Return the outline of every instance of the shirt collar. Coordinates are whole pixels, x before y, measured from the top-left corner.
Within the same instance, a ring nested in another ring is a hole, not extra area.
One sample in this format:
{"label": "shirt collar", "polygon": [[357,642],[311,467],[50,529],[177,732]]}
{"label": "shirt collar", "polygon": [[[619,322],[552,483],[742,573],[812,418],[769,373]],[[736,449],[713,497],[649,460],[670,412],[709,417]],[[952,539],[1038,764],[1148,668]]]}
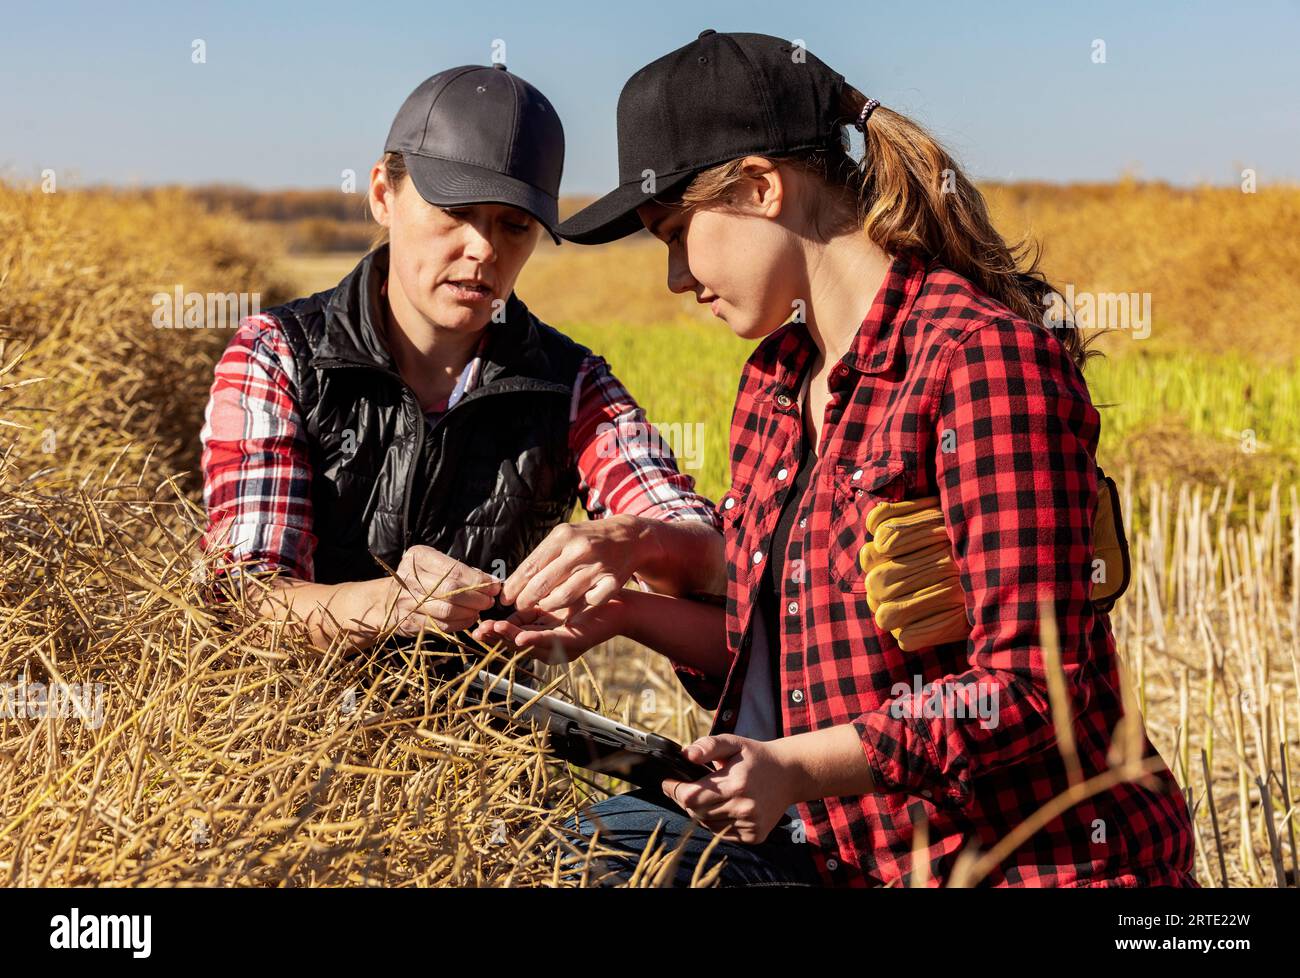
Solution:
{"label": "shirt collar", "polygon": [[896,354],[903,329],[926,276],[927,265],[919,256],[903,254],[894,258],[870,308],[842,362],[852,368],[868,374],[880,373],[888,369]]}

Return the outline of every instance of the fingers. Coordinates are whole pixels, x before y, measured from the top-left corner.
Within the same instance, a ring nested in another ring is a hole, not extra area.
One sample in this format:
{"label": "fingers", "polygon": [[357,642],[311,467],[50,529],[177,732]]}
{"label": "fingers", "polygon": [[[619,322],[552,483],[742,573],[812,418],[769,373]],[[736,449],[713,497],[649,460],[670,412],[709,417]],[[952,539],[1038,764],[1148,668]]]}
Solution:
{"label": "fingers", "polygon": [[666,778],[661,781],[661,789],[666,796],[676,804],[679,804],[676,797],[676,793],[683,785],[689,783],[670,778]]}
{"label": "fingers", "polygon": [[623,586],[613,574],[605,574],[597,578],[593,587],[585,594],[585,604],[590,607],[598,607],[622,590]]}
{"label": "fingers", "polygon": [[411,546],[404,554],[397,576],[407,578],[425,587],[436,587],[440,589],[452,589],[471,586],[499,587],[500,583],[492,575],[457,560],[431,547],[423,545]]}
{"label": "fingers", "polygon": [[747,836],[736,819],[729,815],[711,816],[699,819],[704,826],[711,831],[721,836],[726,840],[737,841],[747,841]]}
{"label": "fingers", "polygon": [[722,792],[717,776],[709,775],[692,782],[685,782],[674,779],[664,779],[661,785],[663,792],[680,807],[695,815],[712,815],[730,799]]}
{"label": "fingers", "polygon": [[525,630],[537,632],[557,624],[559,620],[533,612],[524,612],[516,611],[505,620],[487,619],[479,622],[474,631],[475,637],[485,636],[492,641],[502,639],[517,647],[522,647],[523,643],[520,637]]}
{"label": "fingers", "polygon": [[709,830],[727,839],[738,841],[760,841],[754,832],[748,814],[737,809],[734,798],[726,798],[716,805],[701,807],[689,803],[685,789],[700,782],[684,782],[665,778],[661,785],[663,792],[689,815]]}
{"label": "fingers", "polygon": [[732,734],[719,734],[702,737],[683,748],[683,752],[689,760],[707,766],[712,761],[723,762],[741,752],[746,739]]}
{"label": "fingers", "polygon": [[574,573],[568,580],[540,598],[535,606],[542,611],[553,613],[569,610],[582,610],[591,604],[584,598],[597,584],[610,576],[596,567],[588,567]]}
{"label": "fingers", "polygon": [[403,635],[410,636],[417,635],[421,628],[431,625],[441,631],[448,633],[468,628],[473,625],[478,618],[478,612],[471,609],[465,609],[445,601],[433,600],[422,603],[418,608],[404,613],[396,631]]}
{"label": "fingers", "polygon": [[573,575],[574,569],[571,562],[561,551],[527,580],[512,603],[519,610],[541,610],[541,601],[549,596],[554,588]]}
{"label": "fingers", "polygon": [[591,646],[591,642],[562,623],[541,631],[537,627],[523,628],[510,622],[497,622],[484,626],[474,636],[486,644],[498,641],[504,642],[515,651],[523,651],[531,658],[547,664],[563,664],[579,657]]}
{"label": "fingers", "polygon": [[556,641],[562,641],[572,637],[568,630],[562,625],[553,629],[546,630],[532,629],[520,629],[515,632],[514,639],[519,648],[540,647],[547,646]]}
{"label": "fingers", "polygon": [[608,536],[611,531],[604,527],[575,528],[574,524],[562,524],[507,578],[502,593],[502,602],[521,610],[539,610],[551,613],[586,610],[602,603],[619,590],[631,574],[631,567],[623,568],[621,563],[626,563],[626,548],[617,547]]}
{"label": "fingers", "polygon": [[528,584],[559,555],[567,541],[567,534],[563,530],[570,524],[561,524],[553,529],[549,535],[534,550],[506,579],[501,589],[501,601],[503,605],[520,607],[520,597]]}
{"label": "fingers", "polygon": [[574,660],[601,641],[601,637],[593,627],[579,617],[543,630],[536,628],[523,628],[516,637],[520,647],[539,650],[535,657],[554,664]]}
{"label": "fingers", "polygon": [[498,640],[494,628],[495,622],[490,620],[480,620],[470,631],[471,637],[477,641],[485,645],[489,645]]}
{"label": "fingers", "polygon": [[564,640],[568,637],[563,631],[544,637],[531,638],[527,635],[520,636],[521,646],[531,658],[548,665],[563,665],[581,656],[587,650],[582,647],[569,647]]}
{"label": "fingers", "polygon": [[485,585],[453,590],[439,595],[457,606],[479,612],[489,609],[495,605],[495,595],[500,588]]}
{"label": "fingers", "polygon": [[730,769],[729,761],[739,755],[747,740],[729,733],[702,737],[683,748],[683,754],[688,760],[708,767],[712,762],[718,766],[715,774],[702,777],[692,782],[681,782],[666,778],[663,784],[671,788],[676,785],[676,804],[698,816],[710,816],[718,814],[720,808],[730,800],[732,788],[728,790],[722,779]]}
{"label": "fingers", "polygon": [[408,613],[437,619],[444,622],[456,624],[460,628],[468,627],[478,620],[482,612],[487,609],[476,602],[470,603],[466,598],[470,592],[453,596],[443,595],[432,595],[421,600],[418,595],[411,598],[407,609]]}
{"label": "fingers", "polygon": [[900,556],[940,544],[950,546],[942,512],[937,509],[927,509],[882,521],[872,529],[868,529],[879,553],[889,556]]}
{"label": "fingers", "polygon": [[424,614],[435,614],[423,600],[432,596],[463,611],[477,613],[492,607],[501,589],[501,583],[488,574],[454,559],[430,547],[418,545],[408,549],[398,570],[397,576],[418,604],[418,610]]}
{"label": "fingers", "polygon": [[515,648],[521,647],[519,640],[521,628],[517,625],[507,621],[496,620],[480,621],[472,633],[474,638],[486,644],[502,641]]}
{"label": "fingers", "polygon": [[408,615],[402,618],[394,630],[395,634],[406,637],[415,637],[423,631],[439,633],[450,636],[468,625],[460,623],[438,619],[432,615]]}
{"label": "fingers", "polygon": [[533,646],[547,646],[556,641],[564,642],[576,638],[567,626],[558,624],[553,627],[543,628],[536,626],[522,626],[510,621],[501,620],[481,623],[481,630],[493,640],[503,640],[520,650]]}

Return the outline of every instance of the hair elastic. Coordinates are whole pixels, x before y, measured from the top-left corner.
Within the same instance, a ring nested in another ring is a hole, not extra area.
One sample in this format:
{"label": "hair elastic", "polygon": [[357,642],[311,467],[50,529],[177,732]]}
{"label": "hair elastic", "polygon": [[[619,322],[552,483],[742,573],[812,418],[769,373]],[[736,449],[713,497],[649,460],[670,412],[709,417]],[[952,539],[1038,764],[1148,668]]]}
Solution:
{"label": "hair elastic", "polygon": [[873,98],[868,98],[865,103],[854,125],[860,131],[865,133],[865,129],[867,121],[872,112],[881,104],[880,101]]}

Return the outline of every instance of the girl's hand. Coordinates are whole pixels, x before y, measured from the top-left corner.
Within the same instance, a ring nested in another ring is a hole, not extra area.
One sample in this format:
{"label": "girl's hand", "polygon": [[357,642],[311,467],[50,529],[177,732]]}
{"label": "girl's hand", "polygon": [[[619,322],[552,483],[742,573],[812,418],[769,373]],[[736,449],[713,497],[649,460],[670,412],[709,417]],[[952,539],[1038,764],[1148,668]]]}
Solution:
{"label": "girl's hand", "polygon": [[788,808],[796,801],[792,771],[777,741],[765,742],[730,734],[704,736],[682,749],[688,760],[707,765],[713,761],[718,770],[691,783],[665,778],[660,786],[666,795],[710,829],[730,840],[751,844],[763,842],[772,831]]}
{"label": "girl's hand", "polygon": [[623,632],[626,607],[621,598],[613,597],[598,607],[565,616],[559,616],[543,611],[517,612],[505,620],[483,620],[470,632],[475,639],[487,645],[503,641],[509,650],[532,649],[529,656],[550,664],[560,664],[573,661],[593,647]]}

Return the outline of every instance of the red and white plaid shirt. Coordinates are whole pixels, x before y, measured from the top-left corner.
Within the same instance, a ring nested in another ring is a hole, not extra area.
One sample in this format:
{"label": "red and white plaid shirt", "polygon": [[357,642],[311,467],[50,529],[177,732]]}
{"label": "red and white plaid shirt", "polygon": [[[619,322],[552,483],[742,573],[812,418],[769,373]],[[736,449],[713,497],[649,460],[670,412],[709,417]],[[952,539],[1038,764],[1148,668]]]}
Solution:
{"label": "red and white plaid shirt", "polygon": [[[1099,418],[1081,373],[1049,329],[1024,321],[946,268],[902,256],[895,260],[849,351],[827,374],[830,393],[818,461],[791,532],[779,586],[779,711],[786,736],[852,723],[878,789],[872,794],[800,802],[801,825],[828,886],[905,884],[913,876],[917,825],[927,823],[923,854],[932,886],[946,883],[959,852],[972,842],[985,852],[1069,784],[1051,716],[1039,623],[1039,595],[1052,599],[1083,777],[1101,773],[1121,710],[1115,646],[1107,615],[1095,612],[1089,600]],[[733,484],[719,504],[728,549],[727,640],[733,663],[724,685],[680,666],[676,670],[698,702],[719,710],[711,733],[728,732],[737,716],[754,606],[781,504],[798,466],[803,427],[796,395],[816,350],[805,325],[791,323],[763,341],[744,368],[730,432]],[[1124,784],[1077,804],[1036,833],[984,881],[985,885],[1120,886],[1163,884],[1193,886],[1193,838],[1186,802],[1166,767],[1145,785]],[[905,653],[869,612],[859,561],[868,510],[879,501],[938,495],[974,626],[968,640]]]}
{"label": "red and white plaid shirt", "polygon": [[[209,522],[201,544],[207,550],[229,544],[232,563],[214,570],[282,570],[302,580],[312,580],[315,537],[312,532],[311,485],[312,473],[301,415],[298,411],[293,357],[278,321],[268,313],[243,319],[217,364],[201,433],[203,494]],[[720,527],[712,501],[694,492],[695,478],[678,470],[673,452],[649,425],[644,412],[618,380],[602,357],[591,355],[578,369],[571,406],[570,450],[580,476],[579,499],[592,520],[619,513],[666,521],[699,520]],[[489,327],[447,402],[426,413],[432,421],[476,386]]]}

